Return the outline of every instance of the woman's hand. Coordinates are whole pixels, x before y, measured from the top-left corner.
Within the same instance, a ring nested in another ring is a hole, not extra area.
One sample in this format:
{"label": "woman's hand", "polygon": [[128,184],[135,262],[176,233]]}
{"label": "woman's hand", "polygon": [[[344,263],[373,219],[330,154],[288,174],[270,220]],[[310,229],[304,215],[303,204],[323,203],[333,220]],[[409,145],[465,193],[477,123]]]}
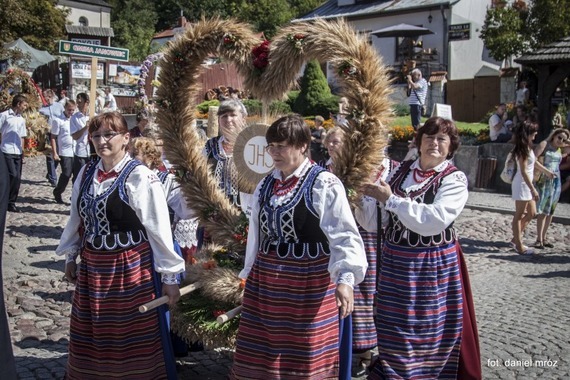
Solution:
{"label": "woman's hand", "polygon": [[71,262],[66,263],[65,268],[65,276],[67,280],[71,283],[76,284],[77,272],[77,266],[76,262],[71,261]]}
{"label": "woman's hand", "polygon": [[170,285],[162,283],[162,293],[163,295],[167,295],[169,298],[168,305],[171,307],[175,305],[176,303],[180,298],[180,292],[178,284]]}
{"label": "woman's hand", "polygon": [[539,194],[535,188],[533,187],[531,188],[531,192],[533,199],[533,200],[538,201],[539,199]]}
{"label": "woman's hand", "polygon": [[342,284],[338,284],[336,289],[335,294],[337,305],[340,309],[340,318],[343,319],[348,316],[353,312],[354,308],[354,302],[353,289],[348,285],[340,283]]}
{"label": "woman's hand", "polygon": [[364,194],[373,198],[377,200],[382,203],[385,203],[392,194],[390,186],[385,182],[381,180],[379,185],[374,184],[370,183],[363,186],[363,190]]}
{"label": "woman's hand", "polygon": [[549,170],[546,170],[545,174],[546,174],[549,179],[554,179],[556,176],[557,175],[553,172]]}

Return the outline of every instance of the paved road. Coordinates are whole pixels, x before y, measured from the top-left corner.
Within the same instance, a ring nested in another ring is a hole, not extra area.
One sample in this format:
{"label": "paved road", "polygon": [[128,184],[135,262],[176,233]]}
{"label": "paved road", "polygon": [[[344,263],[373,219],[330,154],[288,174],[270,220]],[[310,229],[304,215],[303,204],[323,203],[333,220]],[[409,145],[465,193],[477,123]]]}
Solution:
{"label": "paved road", "polygon": [[[484,379],[570,379],[570,331],[568,327],[570,312],[570,297],[568,291],[570,283],[570,237],[568,226],[557,223],[550,228],[555,249],[547,249],[532,257],[519,256],[509,248],[511,215],[487,211],[504,208],[506,200],[498,198],[493,202],[494,193],[483,196],[492,207],[465,209],[456,223],[470,271],[479,329]],[[63,278],[63,259],[54,255],[54,251],[68,214],[68,206],[55,204],[51,193],[52,189],[44,178],[45,166],[42,157],[26,158],[19,205],[24,213],[8,215],[3,265],[8,310],[18,373],[21,379],[59,379],[63,377],[67,354],[70,302],[73,289]],[[193,353],[177,362],[180,379],[224,379],[231,362],[231,350],[216,350]],[[527,232],[526,243],[532,244],[536,225],[532,222]],[[69,198],[69,190],[64,195],[64,199]]]}

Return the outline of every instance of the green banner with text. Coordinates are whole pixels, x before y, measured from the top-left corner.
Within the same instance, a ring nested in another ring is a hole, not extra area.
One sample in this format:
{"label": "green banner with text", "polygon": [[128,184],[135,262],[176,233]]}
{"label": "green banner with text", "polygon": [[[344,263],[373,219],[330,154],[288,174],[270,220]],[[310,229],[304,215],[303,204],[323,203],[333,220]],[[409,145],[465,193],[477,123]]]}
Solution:
{"label": "green banner with text", "polygon": [[61,40],[59,42],[59,54],[66,54],[91,57],[103,58],[120,61],[129,61],[129,49],[124,49],[98,45],[94,45],[62,40]]}

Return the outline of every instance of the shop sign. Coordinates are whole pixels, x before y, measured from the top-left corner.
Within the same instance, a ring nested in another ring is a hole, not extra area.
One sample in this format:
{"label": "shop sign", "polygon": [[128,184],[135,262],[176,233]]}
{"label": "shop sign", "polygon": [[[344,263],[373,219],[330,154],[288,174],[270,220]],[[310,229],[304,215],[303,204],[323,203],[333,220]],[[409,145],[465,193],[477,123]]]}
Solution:
{"label": "shop sign", "polygon": [[[91,63],[87,62],[73,61],[71,65],[72,78],[77,79],[91,79]],[[104,77],[104,63],[97,63],[97,80],[102,80]]]}
{"label": "shop sign", "polygon": [[448,41],[469,40],[470,38],[470,30],[471,24],[469,23],[464,23],[466,24],[461,24],[449,25],[448,34]]}

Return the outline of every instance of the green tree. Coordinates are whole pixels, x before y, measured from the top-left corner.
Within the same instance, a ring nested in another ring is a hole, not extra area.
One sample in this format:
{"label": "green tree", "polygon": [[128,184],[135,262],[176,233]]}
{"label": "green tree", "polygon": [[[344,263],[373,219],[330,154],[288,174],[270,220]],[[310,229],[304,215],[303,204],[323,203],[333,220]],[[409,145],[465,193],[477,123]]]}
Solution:
{"label": "green tree", "polygon": [[306,65],[303,76],[301,80],[301,87],[300,92],[294,104],[293,110],[303,115],[315,115],[325,112],[325,105],[327,101],[331,96],[331,91],[329,87],[325,76],[320,66],[319,62],[315,60],[311,60]]}
{"label": "green tree", "polygon": [[510,4],[504,2],[493,8],[488,9],[483,27],[480,36],[489,50],[491,56],[499,61],[513,56],[519,56],[570,34],[570,25],[567,20],[570,19],[570,8],[569,0],[531,0],[529,4],[521,0],[517,0]]}
{"label": "green tree", "polygon": [[280,26],[286,24],[294,15],[290,6],[287,0],[254,0],[245,2],[239,13],[239,18],[254,25],[255,29],[261,32],[261,30],[268,39],[274,36]]}
{"label": "green tree", "polygon": [[64,38],[66,34],[65,28],[66,20],[69,10],[56,7],[58,0],[3,0],[0,13],[0,42],[10,42],[20,37],[33,47],[37,49],[44,50],[54,53],[57,51],[57,46],[56,41]]}
{"label": "green tree", "polygon": [[150,46],[150,42],[155,32],[155,25],[158,19],[155,9],[153,0],[110,0],[109,3],[114,6],[111,16],[111,25],[114,31],[115,36],[112,40],[112,45],[118,47],[129,49],[130,59],[136,61],[142,61],[149,54]]}

